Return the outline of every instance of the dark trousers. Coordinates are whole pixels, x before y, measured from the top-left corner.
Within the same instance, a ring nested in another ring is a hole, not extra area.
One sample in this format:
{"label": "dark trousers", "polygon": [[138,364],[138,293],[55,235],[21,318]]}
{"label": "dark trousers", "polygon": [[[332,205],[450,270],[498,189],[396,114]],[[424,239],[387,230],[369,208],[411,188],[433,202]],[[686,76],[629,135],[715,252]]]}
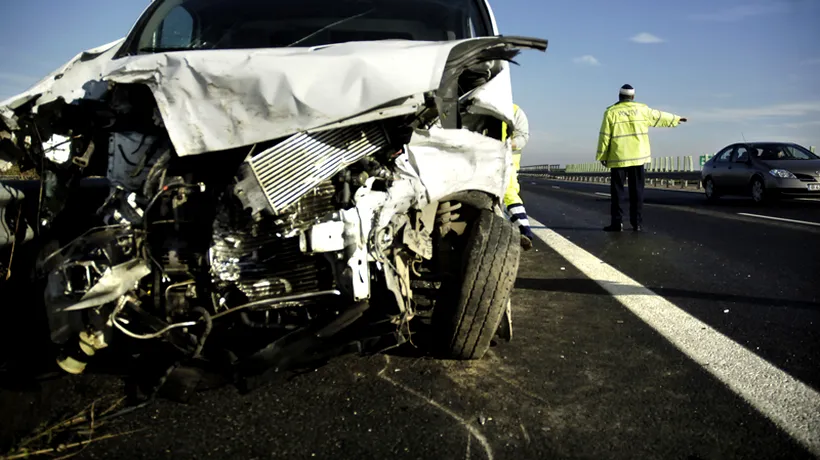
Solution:
{"label": "dark trousers", "polygon": [[628,181],[630,210],[630,222],[633,227],[642,224],[642,213],[645,177],[644,165],[628,167],[611,169],[611,222],[614,224],[621,224],[623,220],[623,213],[621,205],[625,197],[624,183]]}

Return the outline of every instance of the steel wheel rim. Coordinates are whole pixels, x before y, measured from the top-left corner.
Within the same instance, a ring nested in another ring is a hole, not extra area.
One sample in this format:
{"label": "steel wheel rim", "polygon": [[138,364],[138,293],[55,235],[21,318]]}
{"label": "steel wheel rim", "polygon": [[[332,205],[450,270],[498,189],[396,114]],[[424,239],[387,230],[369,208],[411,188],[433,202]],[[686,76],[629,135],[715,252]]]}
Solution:
{"label": "steel wheel rim", "polygon": [[710,178],[706,183],[706,188],[705,190],[707,197],[712,197],[714,192],[714,186],[713,182]]}

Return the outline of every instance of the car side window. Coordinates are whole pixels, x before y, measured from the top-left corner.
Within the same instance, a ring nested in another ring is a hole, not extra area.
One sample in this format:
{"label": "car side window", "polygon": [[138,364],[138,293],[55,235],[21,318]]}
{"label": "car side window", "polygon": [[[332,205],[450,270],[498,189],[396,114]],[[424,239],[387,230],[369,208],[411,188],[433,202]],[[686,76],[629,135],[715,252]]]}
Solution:
{"label": "car side window", "polygon": [[733,147],[728,147],[716,155],[716,162],[724,163],[726,162],[730,162],[732,157]]}
{"label": "car side window", "polygon": [[160,30],[160,35],[158,39],[158,47],[163,48],[189,48],[192,41],[194,21],[192,16],[183,6],[175,6],[163,21]]}
{"label": "car side window", "polygon": [[736,149],[734,157],[734,163],[746,163],[749,158],[749,150],[745,147],[741,146]]}

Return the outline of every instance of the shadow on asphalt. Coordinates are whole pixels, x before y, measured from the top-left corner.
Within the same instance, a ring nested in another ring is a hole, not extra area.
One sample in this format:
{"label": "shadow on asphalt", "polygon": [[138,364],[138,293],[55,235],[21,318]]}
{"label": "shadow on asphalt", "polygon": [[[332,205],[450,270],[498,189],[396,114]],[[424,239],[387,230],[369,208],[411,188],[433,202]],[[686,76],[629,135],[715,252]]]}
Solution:
{"label": "shadow on asphalt", "polygon": [[[656,294],[665,298],[682,298],[749,304],[762,306],[806,309],[813,310],[820,310],[820,303],[814,302],[776,298],[768,298],[718,293],[703,292],[680,289],[646,287]],[[556,292],[610,296],[610,294],[594,280],[578,278],[572,279],[543,279],[519,278],[516,282],[515,289],[537,290],[551,292]],[[644,291],[636,289],[634,293],[626,292],[624,294],[640,294]]]}
{"label": "shadow on asphalt", "polygon": [[603,233],[603,226],[607,224],[602,224],[601,227],[573,227],[561,226],[539,227],[531,227],[535,229],[540,228],[542,229],[547,228],[556,231],[562,230],[565,231],[592,231],[599,232]]}

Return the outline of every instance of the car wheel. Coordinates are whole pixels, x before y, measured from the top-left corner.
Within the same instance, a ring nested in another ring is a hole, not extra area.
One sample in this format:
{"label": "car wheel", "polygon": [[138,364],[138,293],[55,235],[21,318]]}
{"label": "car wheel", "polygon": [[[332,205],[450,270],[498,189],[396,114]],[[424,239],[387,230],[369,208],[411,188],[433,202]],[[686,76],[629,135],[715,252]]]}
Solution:
{"label": "car wheel", "polygon": [[454,293],[453,309],[440,316],[443,328],[441,337],[445,355],[451,358],[465,360],[482,358],[488,349],[499,327],[507,308],[517,274],[521,250],[519,231],[512,222],[489,211],[482,210],[473,226],[464,251],[464,261],[460,279],[460,288]]}
{"label": "car wheel", "polygon": [[704,191],[707,201],[716,201],[719,197],[716,186],[715,186],[714,182],[711,177],[710,177],[705,180],[704,185]]}
{"label": "car wheel", "polygon": [[752,198],[754,202],[759,204],[765,202],[767,198],[767,192],[765,188],[765,185],[762,179],[758,177],[752,179],[750,186],[750,193]]}

